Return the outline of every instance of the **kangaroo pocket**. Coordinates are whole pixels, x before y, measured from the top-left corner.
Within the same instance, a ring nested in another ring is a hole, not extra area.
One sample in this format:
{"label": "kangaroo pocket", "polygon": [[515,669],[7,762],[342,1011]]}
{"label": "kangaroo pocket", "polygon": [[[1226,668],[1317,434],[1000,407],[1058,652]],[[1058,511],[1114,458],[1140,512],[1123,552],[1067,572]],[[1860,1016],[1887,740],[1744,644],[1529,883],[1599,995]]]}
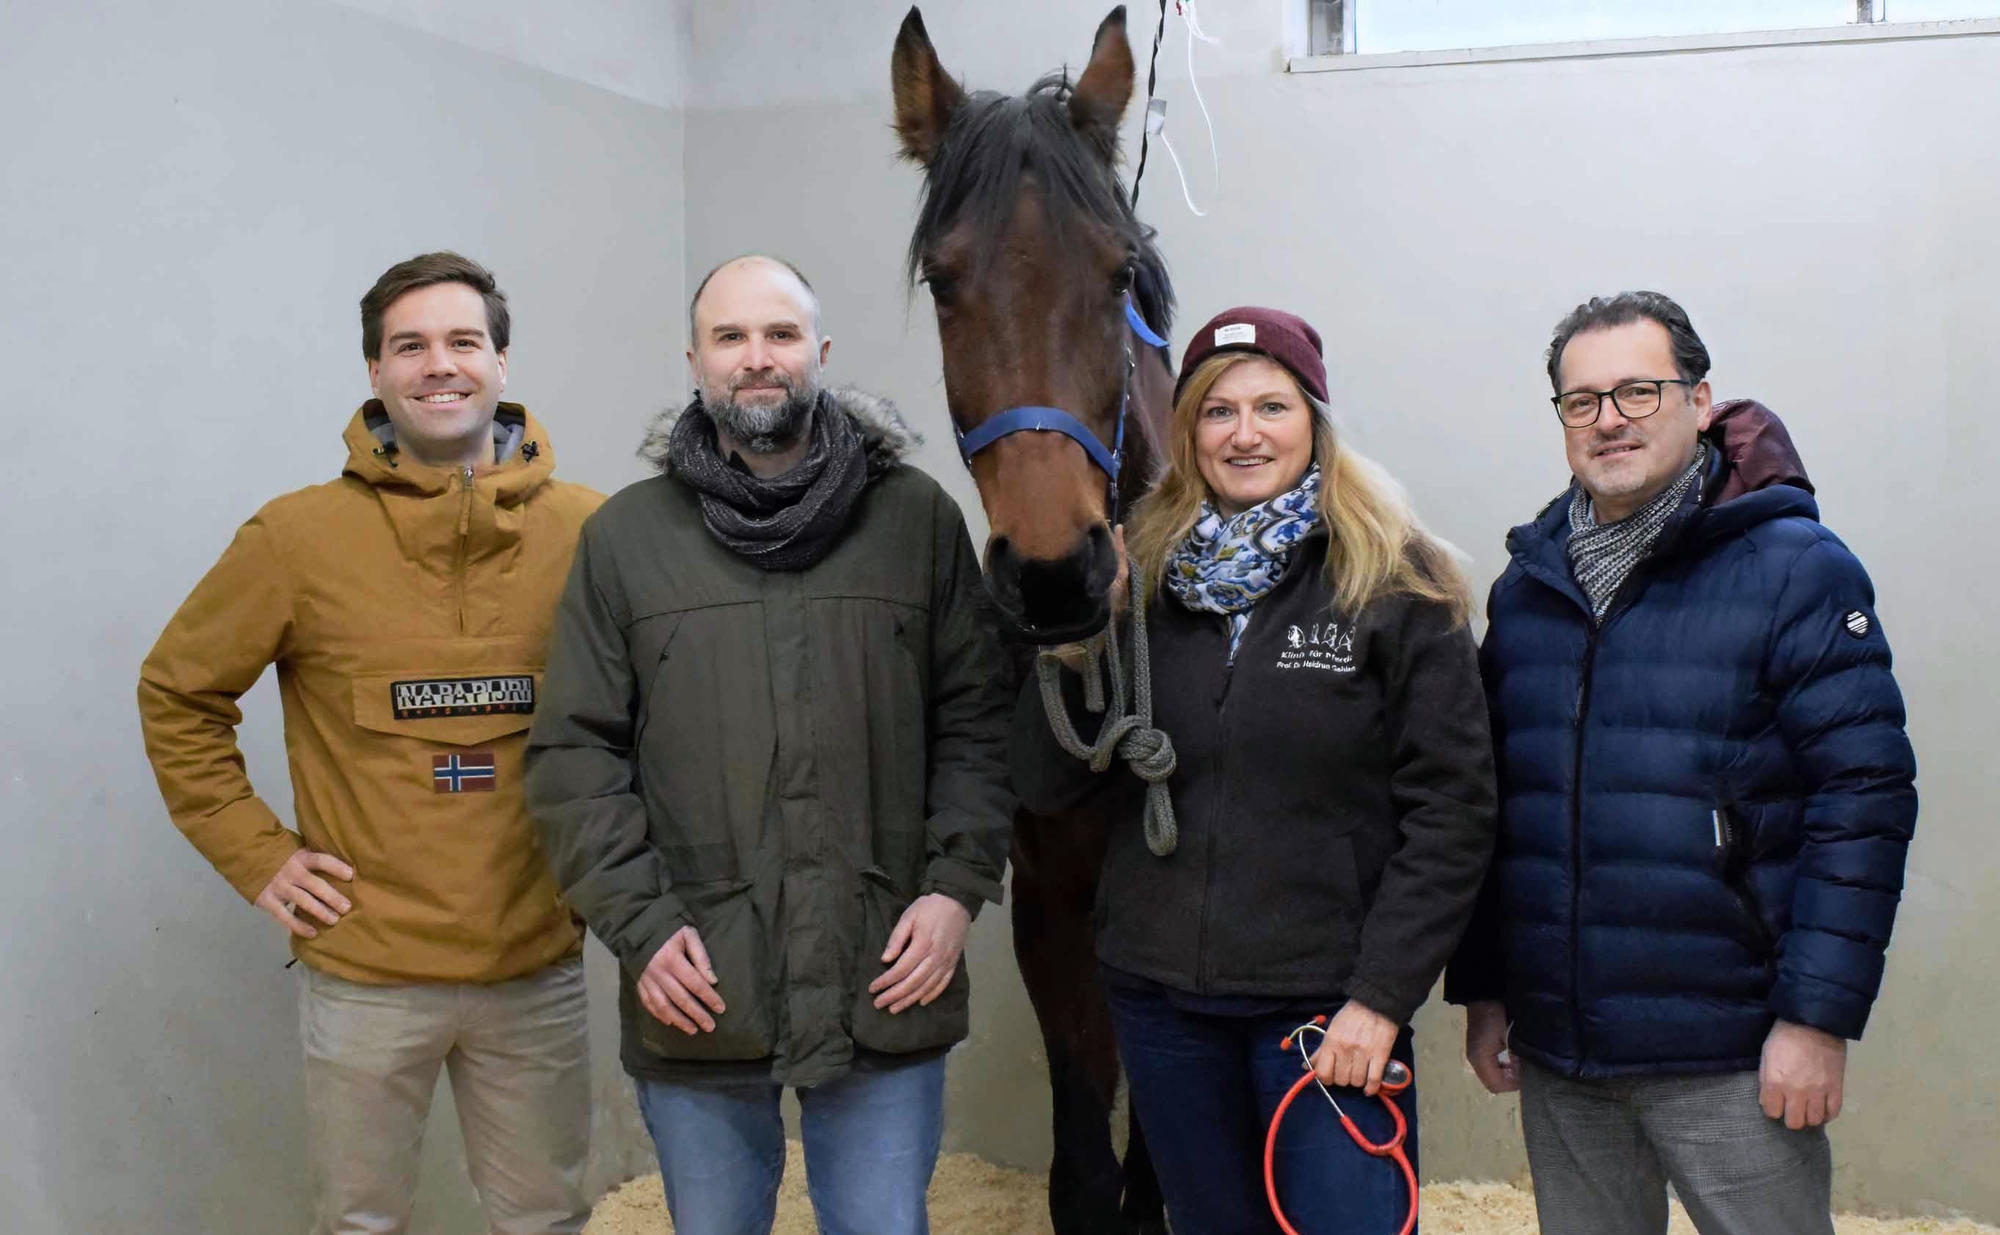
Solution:
{"label": "kangaroo pocket", "polygon": [[775,1052],[775,1008],[771,990],[768,935],[752,900],[750,881],[730,880],[676,885],[674,889],[689,911],[717,977],[716,989],[727,1009],[715,1018],[715,1030],[691,1035],[657,1020],[639,1004],[635,1009],[640,1044],[648,1051],[666,1059],[694,1061],[743,1061],[767,1058]]}
{"label": "kangaroo pocket", "polygon": [[314,943],[315,954],[389,980],[485,980],[516,975],[570,949],[577,936],[542,852],[520,790],[525,741],[542,674],[539,639],[523,636],[385,641],[350,666],[309,665],[299,670],[293,686],[308,703],[315,725],[287,733],[300,831],[310,846],[335,853],[355,867],[358,876],[345,888],[354,911]]}
{"label": "kangaroo pocket", "polygon": [[343,773],[350,775],[358,790],[378,785],[416,791],[422,802],[432,793],[517,792],[520,760],[540,691],[542,665],[538,643],[524,637],[500,637],[481,639],[410,640],[373,649],[368,662],[328,684],[348,696],[352,725],[363,734],[342,744]]}
{"label": "kangaroo pocket", "polygon": [[896,1014],[874,1007],[875,996],[867,986],[885,970],[880,958],[898,921],[910,902],[884,870],[870,867],[861,871],[862,925],[859,951],[854,969],[856,990],[852,1018],[852,1036],[859,1047],[887,1054],[905,1054],[949,1046],[963,1039],[968,1031],[969,979],[963,955],[946,989],[928,1005],[915,1004]]}

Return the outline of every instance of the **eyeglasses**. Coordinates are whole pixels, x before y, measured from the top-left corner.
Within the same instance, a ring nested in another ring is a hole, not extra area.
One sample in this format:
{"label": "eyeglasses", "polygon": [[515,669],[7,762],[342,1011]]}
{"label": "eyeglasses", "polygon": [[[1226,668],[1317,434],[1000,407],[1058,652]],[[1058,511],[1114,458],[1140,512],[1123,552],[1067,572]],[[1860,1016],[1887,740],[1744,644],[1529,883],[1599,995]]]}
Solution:
{"label": "eyeglasses", "polygon": [[1625,419],[1638,419],[1650,416],[1659,410],[1663,400],[1663,387],[1668,384],[1693,385],[1684,379],[1645,379],[1626,382],[1608,391],[1573,390],[1552,397],[1551,401],[1563,423],[1569,427],[1586,427],[1596,422],[1601,413],[1602,401],[1609,396]]}

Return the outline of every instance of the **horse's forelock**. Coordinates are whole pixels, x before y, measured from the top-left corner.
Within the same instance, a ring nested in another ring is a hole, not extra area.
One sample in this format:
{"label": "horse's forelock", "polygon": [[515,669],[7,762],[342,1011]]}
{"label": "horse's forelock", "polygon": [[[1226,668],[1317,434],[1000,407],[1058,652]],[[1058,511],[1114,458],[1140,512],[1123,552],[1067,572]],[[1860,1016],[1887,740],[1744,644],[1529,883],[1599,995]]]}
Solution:
{"label": "horse's forelock", "polygon": [[927,169],[921,205],[907,256],[907,272],[912,281],[921,274],[924,261],[956,227],[970,226],[973,252],[981,259],[997,254],[1020,196],[1023,176],[1033,175],[1044,193],[1047,223],[1058,242],[1080,218],[1102,224],[1133,247],[1138,259],[1134,293],[1143,317],[1162,334],[1170,330],[1174,301],[1170,282],[1151,228],[1140,223],[1129,206],[1114,168],[1107,168],[1075,130],[1066,104],[1072,87],[1065,74],[1050,74],[1019,97],[986,90],[970,96],[951,121]]}

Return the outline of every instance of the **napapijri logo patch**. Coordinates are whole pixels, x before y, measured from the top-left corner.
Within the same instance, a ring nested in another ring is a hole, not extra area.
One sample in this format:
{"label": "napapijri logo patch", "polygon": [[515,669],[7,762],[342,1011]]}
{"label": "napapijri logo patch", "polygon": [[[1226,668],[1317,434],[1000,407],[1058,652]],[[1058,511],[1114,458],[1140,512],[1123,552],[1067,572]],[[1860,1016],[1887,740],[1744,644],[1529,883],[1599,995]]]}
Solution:
{"label": "napapijri logo patch", "polygon": [[435,793],[492,792],[496,786],[496,761],[492,752],[470,752],[462,754],[432,756],[432,773]]}
{"label": "napapijri logo patch", "polygon": [[1865,638],[1873,625],[1866,614],[1859,610],[1848,611],[1843,620],[1843,624],[1850,635],[1857,639]]}
{"label": "napapijri logo patch", "polygon": [[399,681],[391,684],[393,715],[398,720],[497,714],[524,714],[534,712],[535,684],[531,675],[504,675]]}

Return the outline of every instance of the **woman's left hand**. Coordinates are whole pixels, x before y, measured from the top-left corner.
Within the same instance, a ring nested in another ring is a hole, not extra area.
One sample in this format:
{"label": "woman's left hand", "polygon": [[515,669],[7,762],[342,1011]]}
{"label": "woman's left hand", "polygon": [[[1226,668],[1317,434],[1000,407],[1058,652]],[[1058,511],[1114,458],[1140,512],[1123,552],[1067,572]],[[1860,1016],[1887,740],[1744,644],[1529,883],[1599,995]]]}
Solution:
{"label": "woman's left hand", "polygon": [[1361,1088],[1371,1097],[1378,1092],[1385,1067],[1401,1028],[1388,1018],[1350,999],[1332,1019],[1319,1047],[1312,1056],[1313,1067],[1320,1081],[1327,1086]]}

